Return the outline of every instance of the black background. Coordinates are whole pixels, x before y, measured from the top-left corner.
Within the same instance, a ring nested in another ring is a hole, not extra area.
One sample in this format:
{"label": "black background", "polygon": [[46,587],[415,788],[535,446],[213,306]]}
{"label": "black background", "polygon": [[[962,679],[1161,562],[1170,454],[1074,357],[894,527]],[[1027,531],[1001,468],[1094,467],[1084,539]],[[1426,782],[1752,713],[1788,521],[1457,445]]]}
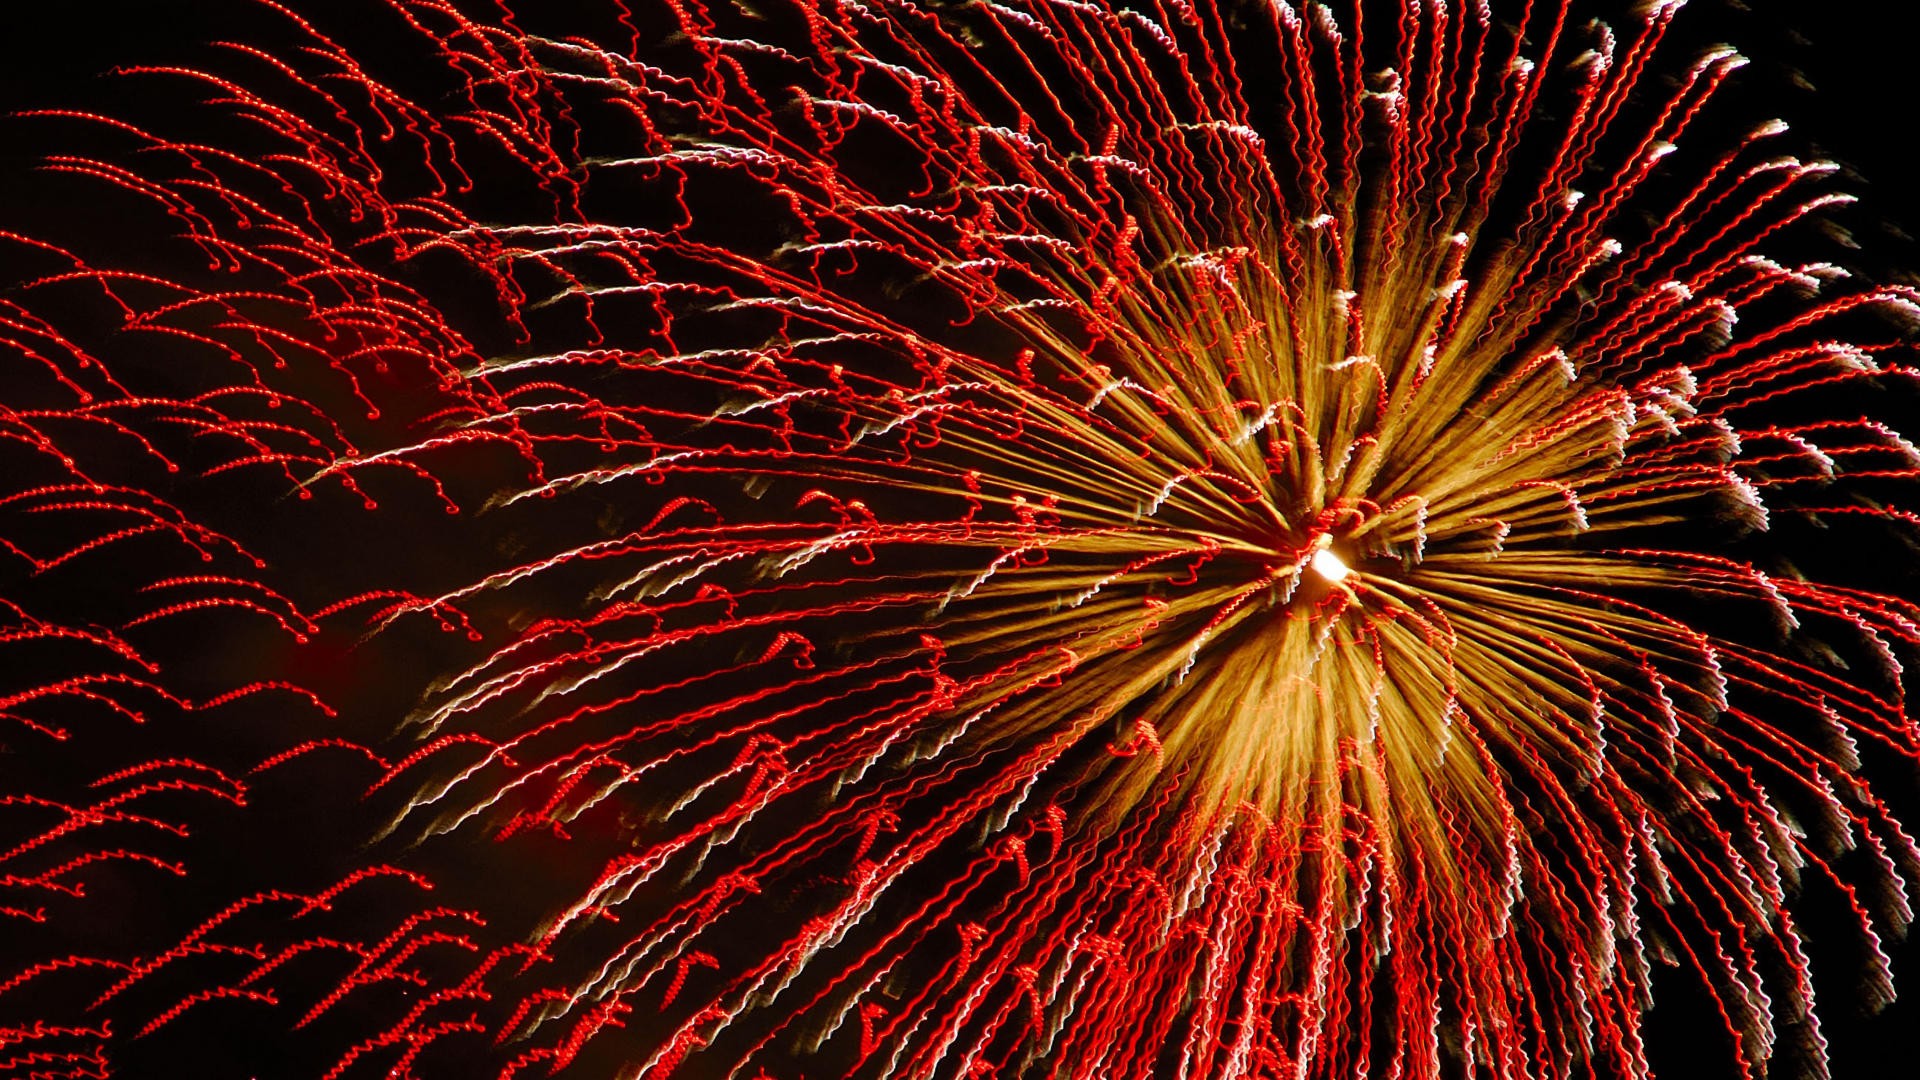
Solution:
{"label": "black background", "polygon": [[[1862,200],[1836,217],[1859,247],[1835,250],[1830,257],[1887,281],[1920,279],[1920,157],[1915,152],[1920,75],[1920,5],[1903,3],[1694,0],[1682,18],[1692,31],[1726,41],[1754,59],[1732,91],[1741,113],[1753,120],[1779,115],[1794,127],[1780,145],[1802,157],[1831,157],[1849,170],[1843,186]],[[115,85],[99,73],[118,65],[204,61],[207,41],[243,36],[230,4],[172,0],[80,0],[58,3],[0,0],[0,112],[83,103],[111,110]],[[1910,1073],[1920,1050],[1920,950],[1910,943],[1892,947],[1901,1001],[1876,1016],[1863,1016],[1854,1001],[1860,961],[1857,934],[1832,912],[1833,896],[1806,897],[1802,915],[1815,937],[1811,948],[1834,1075],[1841,1080]],[[1730,1076],[1717,1018],[1683,975],[1675,973],[1660,983],[1648,1034],[1655,1067],[1669,1078]],[[8,117],[0,125],[0,226],[31,231],[34,213],[84,211],[81,203],[28,206],[14,199],[43,146],[46,127]],[[1906,807],[1909,828],[1920,828],[1911,776],[1907,791],[1890,793]],[[1910,437],[1920,436],[1920,418],[1893,417]]]}

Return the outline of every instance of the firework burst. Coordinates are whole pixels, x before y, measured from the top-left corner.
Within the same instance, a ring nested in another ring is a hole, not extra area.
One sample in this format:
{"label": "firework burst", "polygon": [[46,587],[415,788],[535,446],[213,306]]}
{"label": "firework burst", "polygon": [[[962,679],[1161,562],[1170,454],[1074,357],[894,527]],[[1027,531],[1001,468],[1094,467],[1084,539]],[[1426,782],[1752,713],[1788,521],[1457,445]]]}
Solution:
{"label": "firework burst", "polygon": [[[13,967],[0,973],[0,1072],[97,1077],[164,1060],[236,1024],[266,1033],[220,1052],[304,1075],[1531,1077],[1646,1075],[1641,1025],[1658,965],[1679,963],[1707,986],[1734,1061],[1757,1076],[1784,1037],[1816,1069],[1824,1056],[1792,894],[1809,877],[1842,894],[1870,948],[1869,1001],[1892,996],[1878,935],[1903,931],[1920,852],[1859,773],[1861,757],[1920,757],[1899,668],[1920,638],[1915,604],[1793,567],[1801,531],[1885,536],[1920,524],[1901,502],[1920,455],[1896,430],[1836,405],[1910,374],[1904,340],[1920,296],[1762,254],[1774,234],[1839,203],[1826,166],[1770,151],[1782,124],[1729,133],[1708,102],[1744,61],[1730,49],[1658,57],[1680,4],[1662,1],[1603,25],[1559,3],[1321,7],[1079,3],[619,4],[552,24],[445,0],[370,2],[354,27],[260,0],[261,35],[199,68],[128,73],[207,102],[196,125],[67,111],[31,118],[101,148],[47,166],[163,212],[175,238],[164,270],[98,265],[72,244],[6,236],[21,283],[3,296],[6,730],[11,844],[0,857]],[[382,75],[362,37],[408,58]]]}

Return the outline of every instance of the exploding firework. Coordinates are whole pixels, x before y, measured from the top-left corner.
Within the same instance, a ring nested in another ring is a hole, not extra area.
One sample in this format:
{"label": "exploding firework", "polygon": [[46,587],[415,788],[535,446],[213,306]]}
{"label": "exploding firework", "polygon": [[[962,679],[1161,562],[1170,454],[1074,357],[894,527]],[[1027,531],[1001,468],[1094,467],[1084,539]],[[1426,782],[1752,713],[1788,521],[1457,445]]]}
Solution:
{"label": "exploding firework", "polygon": [[1731,49],[1674,50],[1675,1],[1597,21],[1560,3],[1236,7],[1053,1],[593,5],[567,16],[445,0],[389,0],[342,12],[260,0],[254,33],[199,66],[125,72],[152,100],[30,116],[53,172],[166,241],[100,255],[46,227],[5,238],[16,284],[0,298],[5,773],[0,1068],[9,1075],[630,1076],[1646,1076],[1642,1021],[1662,964],[1700,981],[1732,1062],[1758,1076],[1781,1043],[1816,1070],[1825,1054],[1792,898],[1803,885],[1839,896],[1866,945],[1865,1001],[1893,994],[1880,938],[1903,931],[1920,856],[1861,764],[1920,758],[1899,665],[1920,641],[1920,611],[1831,556],[1898,546],[1920,452],[1857,403],[1904,378],[1918,294],[1762,253],[1840,202],[1825,164],[1783,156],[1774,122],[1734,129],[1710,102],[1743,62]]}

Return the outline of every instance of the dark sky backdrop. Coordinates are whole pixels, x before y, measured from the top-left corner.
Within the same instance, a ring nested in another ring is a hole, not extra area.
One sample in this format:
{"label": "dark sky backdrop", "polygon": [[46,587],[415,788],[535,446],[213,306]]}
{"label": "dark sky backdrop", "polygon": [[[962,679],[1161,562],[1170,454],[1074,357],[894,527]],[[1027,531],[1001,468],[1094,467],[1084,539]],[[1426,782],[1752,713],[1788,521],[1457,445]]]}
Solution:
{"label": "dark sky backdrop", "polygon": [[[1920,82],[1920,4],[1858,0],[1752,0],[1744,7],[1721,0],[1695,0],[1685,15],[1688,23],[1738,47],[1757,61],[1740,76],[1744,111],[1755,120],[1778,114],[1793,123],[1795,131],[1783,145],[1804,156],[1825,153],[1858,174],[1846,184],[1863,202],[1841,218],[1862,249],[1836,258],[1892,278],[1920,276],[1920,191],[1920,156],[1915,153]],[[95,76],[113,65],[188,60],[205,54],[200,44],[238,31],[216,11],[231,8],[230,0],[0,0],[0,112],[79,101],[110,102],[112,87]],[[1850,929],[1812,913],[1824,1016],[1838,1080],[1902,1074],[1920,1055],[1920,953],[1912,944],[1896,949],[1896,980],[1907,992],[1902,1002],[1876,1018],[1861,1018],[1850,1002],[1850,983],[1857,975],[1857,947]],[[1723,1055],[1716,1049],[1700,1056],[1687,1052],[1696,1032],[1716,1024],[1687,990],[1668,981],[1651,1028],[1656,1058],[1676,1080],[1724,1075],[1706,1066]],[[14,191],[18,175],[45,146],[33,145],[48,129],[7,119],[0,128],[0,201]],[[1908,826],[1920,830],[1912,777],[1907,777]],[[31,226],[9,205],[0,214],[7,226]],[[1910,437],[1920,435],[1920,417],[1897,419]]]}

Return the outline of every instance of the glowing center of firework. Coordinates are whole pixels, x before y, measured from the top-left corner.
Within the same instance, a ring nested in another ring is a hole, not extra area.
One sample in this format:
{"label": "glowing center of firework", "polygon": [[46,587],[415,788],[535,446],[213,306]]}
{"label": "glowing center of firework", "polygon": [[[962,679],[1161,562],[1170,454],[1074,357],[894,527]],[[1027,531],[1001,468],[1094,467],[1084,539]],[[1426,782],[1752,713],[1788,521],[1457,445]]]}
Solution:
{"label": "glowing center of firework", "polygon": [[1308,564],[1311,570],[1330,583],[1339,583],[1351,573],[1350,568],[1326,546],[1322,544],[1311,557]]}

